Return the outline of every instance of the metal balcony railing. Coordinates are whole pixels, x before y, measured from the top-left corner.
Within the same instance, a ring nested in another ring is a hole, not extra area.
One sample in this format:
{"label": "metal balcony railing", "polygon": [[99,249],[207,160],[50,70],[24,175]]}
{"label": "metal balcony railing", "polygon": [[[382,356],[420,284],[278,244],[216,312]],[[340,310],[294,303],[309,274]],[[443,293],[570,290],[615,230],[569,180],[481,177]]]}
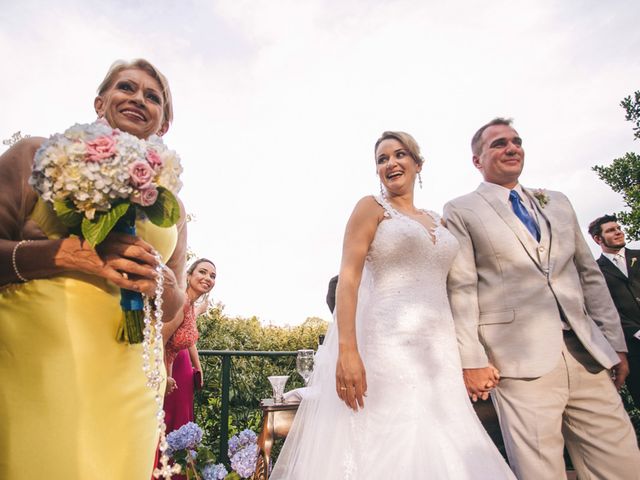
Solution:
{"label": "metal balcony railing", "polygon": [[[228,465],[229,459],[227,454],[228,450],[229,428],[229,416],[232,361],[233,357],[266,357],[274,359],[280,357],[295,357],[298,351],[242,351],[220,350],[200,350],[199,354],[202,359],[206,359],[212,357],[220,357],[221,361],[220,377],[221,393],[221,409],[219,421],[220,428],[219,435],[219,444],[218,461]],[[259,397],[256,401],[260,401]]]}

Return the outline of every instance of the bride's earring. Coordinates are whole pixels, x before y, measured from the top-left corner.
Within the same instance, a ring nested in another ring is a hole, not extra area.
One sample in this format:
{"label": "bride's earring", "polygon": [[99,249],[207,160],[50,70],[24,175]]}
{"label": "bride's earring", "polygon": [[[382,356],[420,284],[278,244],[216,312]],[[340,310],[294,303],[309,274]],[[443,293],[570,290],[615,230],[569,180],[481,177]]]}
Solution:
{"label": "bride's earring", "polygon": [[385,197],[384,189],[381,181],[380,184],[380,193],[381,197]]}
{"label": "bride's earring", "polygon": [[423,184],[420,172],[418,172],[417,177],[418,177],[418,181],[420,189],[424,188],[423,187]]}

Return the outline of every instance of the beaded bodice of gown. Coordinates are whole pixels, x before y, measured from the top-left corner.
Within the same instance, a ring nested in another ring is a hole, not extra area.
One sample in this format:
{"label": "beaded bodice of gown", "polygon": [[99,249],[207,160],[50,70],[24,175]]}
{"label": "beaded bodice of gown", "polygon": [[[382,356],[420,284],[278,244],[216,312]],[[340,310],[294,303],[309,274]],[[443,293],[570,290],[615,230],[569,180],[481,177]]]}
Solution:
{"label": "beaded bodice of gown", "polygon": [[199,337],[193,304],[187,299],[183,308],[184,317],[183,321],[170,338],[165,347],[165,355],[169,364],[173,363],[180,350],[188,348],[195,344]]}
{"label": "beaded bodice of gown", "polygon": [[[377,201],[385,208],[385,218],[379,225],[365,262],[370,284],[366,288],[370,300],[362,305],[365,310],[360,317],[363,348],[367,349],[366,356],[385,355],[384,362],[368,361],[372,368],[381,363],[389,367],[396,367],[398,375],[407,376],[412,372],[422,377],[424,368],[413,369],[411,363],[422,360],[428,365],[434,366],[434,354],[438,352],[439,363],[445,359],[457,368],[459,364],[455,333],[446,290],[446,279],[451,264],[458,250],[457,240],[441,225],[439,216],[432,212],[422,211],[433,218],[434,228],[430,231],[421,223],[396,211],[384,197],[377,197]],[[413,357],[413,362],[406,365],[407,355]],[[417,348],[418,352],[408,352],[406,347]],[[414,379],[422,383],[425,377]],[[386,346],[382,350],[375,346]],[[388,349],[391,344],[396,348]]]}

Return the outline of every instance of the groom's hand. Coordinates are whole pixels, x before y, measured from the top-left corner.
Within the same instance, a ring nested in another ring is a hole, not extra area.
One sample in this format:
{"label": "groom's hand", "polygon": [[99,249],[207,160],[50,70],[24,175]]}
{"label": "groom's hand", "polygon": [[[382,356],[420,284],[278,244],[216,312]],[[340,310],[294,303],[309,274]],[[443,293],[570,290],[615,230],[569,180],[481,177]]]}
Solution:
{"label": "groom's hand", "polygon": [[618,390],[622,387],[630,371],[626,353],[622,352],[617,352],[620,359],[620,362],[612,367],[612,375],[615,385]]}
{"label": "groom's hand", "polygon": [[489,392],[498,385],[500,376],[498,370],[492,365],[480,368],[473,368],[463,369],[463,378],[468,394],[473,402],[475,402],[479,399],[486,400],[489,398]]}

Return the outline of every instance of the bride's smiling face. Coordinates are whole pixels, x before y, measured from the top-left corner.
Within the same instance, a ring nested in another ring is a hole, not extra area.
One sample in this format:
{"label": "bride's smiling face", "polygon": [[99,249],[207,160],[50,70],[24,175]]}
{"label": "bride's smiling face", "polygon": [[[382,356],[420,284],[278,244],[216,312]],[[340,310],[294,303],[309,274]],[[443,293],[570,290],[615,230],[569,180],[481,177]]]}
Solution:
{"label": "bride's smiling face", "polygon": [[389,138],[380,142],[376,150],[375,155],[378,176],[386,189],[390,192],[399,193],[407,188],[413,188],[417,173],[421,170],[421,166],[416,163],[408,149],[399,141],[393,138]]}
{"label": "bride's smiling face", "polygon": [[109,88],[96,98],[94,103],[95,109],[100,117],[104,117],[111,126],[136,136],[142,139],[146,139],[153,134],[161,135],[167,131],[168,125],[164,118],[162,88],[158,81],[142,69],[133,68],[124,70],[116,74]]}

